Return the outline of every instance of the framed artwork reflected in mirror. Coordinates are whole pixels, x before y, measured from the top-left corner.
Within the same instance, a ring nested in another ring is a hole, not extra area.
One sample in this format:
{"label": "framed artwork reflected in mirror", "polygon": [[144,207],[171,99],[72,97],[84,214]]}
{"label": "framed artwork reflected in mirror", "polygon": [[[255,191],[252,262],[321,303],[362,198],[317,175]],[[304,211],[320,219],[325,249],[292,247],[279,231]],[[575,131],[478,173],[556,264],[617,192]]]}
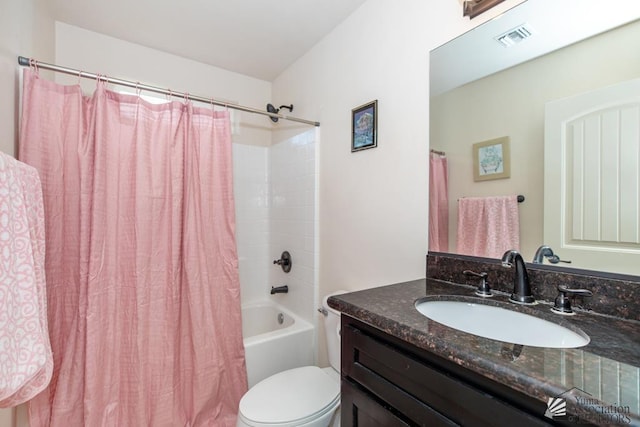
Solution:
{"label": "framed artwork reflected in mirror", "polygon": [[507,178],[510,178],[510,152],[509,137],[504,137],[498,138],[473,144],[473,169],[474,181],[482,181]]}

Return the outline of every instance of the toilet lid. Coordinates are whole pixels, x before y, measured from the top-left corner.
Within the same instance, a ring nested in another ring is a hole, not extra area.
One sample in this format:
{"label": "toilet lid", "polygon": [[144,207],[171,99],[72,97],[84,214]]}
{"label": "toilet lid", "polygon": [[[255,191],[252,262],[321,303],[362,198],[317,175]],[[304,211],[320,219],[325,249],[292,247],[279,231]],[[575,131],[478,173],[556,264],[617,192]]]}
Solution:
{"label": "toilet lid", "polygon": [[340,385],[319,367],[313,366],[306,366],[281,372],[265,379],[254,386],[244,395],[240,402],[239,410],[243,417],[257,423],[286,423],[309,417],[321,411],[335,402],[339,395]]}

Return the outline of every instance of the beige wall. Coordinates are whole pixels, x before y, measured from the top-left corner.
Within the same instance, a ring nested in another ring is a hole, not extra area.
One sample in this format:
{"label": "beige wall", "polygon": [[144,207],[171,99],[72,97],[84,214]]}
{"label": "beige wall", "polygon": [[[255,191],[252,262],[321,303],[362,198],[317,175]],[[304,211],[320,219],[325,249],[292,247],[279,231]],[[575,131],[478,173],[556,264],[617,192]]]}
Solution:
{"label": "beige wall", "polygon": [[[431,105],[431,147],[445,151],[449,162],[450,250],[454,252],[456,235],[457,199],[466,196],[483,196],[509,194],[524,194],[527,200],[520,207],[521,251],[527,260],[531,260],[537,247],[543,243],[543,182],[544,106],[546,102],[637,77],[640,73],[640,21],[639,21],[555,52],[453,90],[433,99]],[[473,143],[508,135],[511,141],[511,178],[480,182],[473,182],[471,148]]]}
{"label": "beige wall", "polygon": [[50,17],[46,0],[0,0],[0,95],[0,151],[13,155],[17,146],[18,128],[18,105],[20,80],[19,76],[20,68],[17,63],[18,55],[39,57],[45,60],[53,60],[54,50],[53,42],[54,38],[53,21]]}
{"label": "beige wall", "polygon": [[[132,81],[138,81],[163,88],[169,88],[205,97],[214,96],[219,100],[232,102],[243,105],[259,107],[271,102],[271,83],[184,58],[56,21],[56,49],[55,62],[60,65],[90,72],[99,73]],[[268,117],[236,111],[231,111],[238,123],[234,130],[233,142],[265,146],[271,145],[271,133],[272,123]],[[65,84],[77,84],[78,77],[57,73],[55,77],[56,81]],[[96,88],[93,80],[83,79],[81,83],[85,92],[90,93]],[[111,89],[120,91],[128,88],[119,86]],[[163,95],[150,93],[146,95],[163,98]]]}
{"label": "beige wall", "polygon": [[[274,101],[295,103],[298,116],[320,120],[319,164],[319,298],[337,289],[356,290],[425,277],[427,247],[427,208],[429,127],[428,60],[430,50],[519,2],[509,1],[471,21],[463,17],[460,3],[449,0],[406,0],[400,4],[386,0],[369,0],[337,28],[273,82]],[[350,153],[351,109],[374,99],[378,99],[378,148]],[[321,364],[326,364],[324,341],[321,337],[319,359]],[[275,136],[276,140],[287,134],[286,126],[281,126]]]}

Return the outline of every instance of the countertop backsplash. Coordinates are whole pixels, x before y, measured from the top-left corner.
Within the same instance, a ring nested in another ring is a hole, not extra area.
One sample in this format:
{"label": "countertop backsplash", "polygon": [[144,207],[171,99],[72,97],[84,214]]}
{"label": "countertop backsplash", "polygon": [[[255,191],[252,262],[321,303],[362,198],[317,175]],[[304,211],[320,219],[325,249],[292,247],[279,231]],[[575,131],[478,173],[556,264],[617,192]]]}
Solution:
{"label": "countertop backsplash", "polygon": [[[594,293],[592,297],[583,297],[577,296],[572,298],[572,306],[576,311],[585,310],[629,320],[640,321],[640,277],[545,265],[527,264],[528,276],[535,299],[552,303],[558,294],[557,286],[562,285],[576,289],[580,288],[589,290]],[[446,253],[428,252],[426,277],[460,284],[477,285],[478,279],[464,275],[462,271],[469,270],[479,273],[484,272],[488,273],[487,282],[492,289],[508,293],[513,291],[513,269],[503,267],[499,259],[484,258]]]}

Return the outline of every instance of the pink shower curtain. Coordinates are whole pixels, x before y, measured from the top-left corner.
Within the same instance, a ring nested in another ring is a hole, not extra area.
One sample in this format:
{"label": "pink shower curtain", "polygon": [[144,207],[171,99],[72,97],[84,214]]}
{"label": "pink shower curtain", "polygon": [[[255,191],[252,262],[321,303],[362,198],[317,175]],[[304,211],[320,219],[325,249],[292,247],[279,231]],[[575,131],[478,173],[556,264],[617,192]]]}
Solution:
{"label": "pink shower curtain", "polygon": [[50,386],[30,402],[31,427],[48,426],[170,426],[235,426],[238,403],[247,386],[241,327],[240,300],[231,169],[231,148],[228,113],[195,108],[181,102],[153,106],[134,96],[113,93],[99,83],[93,97],[83,97],[79,86],[62,86],[42,78],[27,68],[24,75],[23,110],[19,159],[35,167],[40,173],[45,201],[47,285],[50,335],[54,358],[54,372]]}
{"label": "pink shower curtain", "polygon": [[448,207],[448,180],[447,161],[446,157],[434,153],[430,153],[429,200],[429,250],[433,251],[446,252],[449,250],[448,240],[448,220],[449,216]]}

